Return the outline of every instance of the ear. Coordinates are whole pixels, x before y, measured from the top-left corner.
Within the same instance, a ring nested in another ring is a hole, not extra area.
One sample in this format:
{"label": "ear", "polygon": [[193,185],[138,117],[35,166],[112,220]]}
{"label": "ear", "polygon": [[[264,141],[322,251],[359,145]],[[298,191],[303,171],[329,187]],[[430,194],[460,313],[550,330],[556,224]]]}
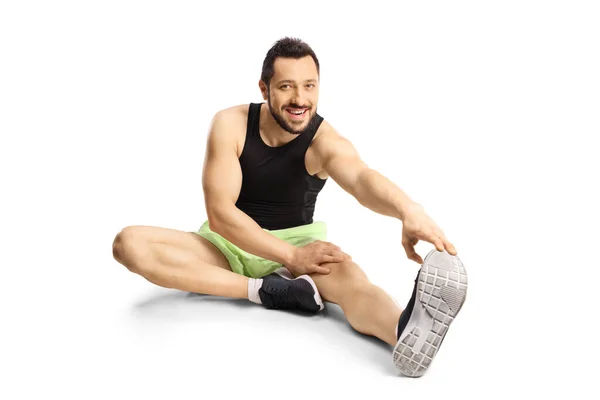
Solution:
{"label": "ear", "polygon": [[268,89],[265,83],[261,80],[259,80],[259,87],[261,91],[262,96],[265,101],[268,99],[268,94],[267,96]]}

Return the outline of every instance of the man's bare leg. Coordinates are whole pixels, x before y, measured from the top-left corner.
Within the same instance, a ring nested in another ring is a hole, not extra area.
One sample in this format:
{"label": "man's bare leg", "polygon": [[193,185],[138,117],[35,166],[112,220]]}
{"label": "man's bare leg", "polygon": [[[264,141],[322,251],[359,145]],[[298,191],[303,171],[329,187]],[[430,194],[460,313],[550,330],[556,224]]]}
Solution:
{"label": "man's bare leg", "polygon": [[168,288],[173,288],[185,291],[234,298],[248,298],[248,278],[232,272],[224,255],[210,242],[198,235],[192,233],[163,228],[146,226],[131,226],[123,229],[115,238],[113,245],[113,254],[115,259],[131,271],[140,275],[149,281],[157,285]]}
{"label": "man's bare leg", "polygon": [[140,275],[149,281],[163,287],[198,293],[234,298],[242,298],[269,308],[288,308],[316,312],[324,305],[314,286],[303,280],[290,281],[287,277],[288,271],[282,272],[278,271],[256,280],[233,272],[225,256],[211,243],[202,237],[193,233],[157,227],[141,226],[132,226],[124,229],[117,235],[113,243],[113,252],[115,259],[125,266],[131,271]]}
{"label": "man's bare leg", "polygon": [[[458,257],[450,255],[447,251],[440,251],[433,249],[426,256],[417,276],[411,297],[406,306],[407,310],[402,310],[388,294],[368,281],[363,271],[352,261],[336,264],[327,264],[331,271],[328,275],[311,274],[324,300],[340,304],[351,326],[359,332],[377,337],[393,346],[393,361],[404,376],[420,377],[427,371],[441,344],[451,323],[452,323],[465,302],[468,284],[466,269]],[[399,325],[400,332],[395,332]]]}
{"label": "man's bare leg", "polygon": [[323,264],[332,271],[326,275],[315,273],[310,275],[316,284],[323,299],[339,305],[342,309],[351,326],[357,331],[367,335],[375,336],[393,346],[397,343],[396,328],[403,309],[399,307],[389,294],[379,287],[371,283],[362,269],[355,263],[351,261],[350,262]]}

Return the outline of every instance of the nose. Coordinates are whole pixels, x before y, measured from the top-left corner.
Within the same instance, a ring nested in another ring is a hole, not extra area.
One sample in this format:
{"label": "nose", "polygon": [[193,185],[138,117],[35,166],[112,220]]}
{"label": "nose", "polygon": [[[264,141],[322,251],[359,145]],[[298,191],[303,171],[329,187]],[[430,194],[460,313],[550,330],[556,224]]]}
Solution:
{"label": "nose", "polygon": [[291,99],[291,102],[300,106],[306,106],[307,104],[305,103],[307,98],[306,93],[305,93],[303,88],[301,86],[300,88],[296,88],[293,93],[293,95]]}

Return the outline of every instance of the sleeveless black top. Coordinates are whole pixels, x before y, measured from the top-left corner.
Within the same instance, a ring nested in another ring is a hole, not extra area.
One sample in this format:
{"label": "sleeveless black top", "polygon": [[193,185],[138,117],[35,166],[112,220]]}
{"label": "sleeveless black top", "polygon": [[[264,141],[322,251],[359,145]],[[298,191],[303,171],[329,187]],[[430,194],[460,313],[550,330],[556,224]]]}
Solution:
{"label": "sleeveless black top", "polygon": [[312,223],[317,196],[327,181],[308,174],[305,165],[305,155],[323,118],[317,114],[315,124],[291,141],[279,147],[269,147],[262,139],[259,132],[259,122],[261,103],[250,103],[245,143],[239,159],[243,176],[242,186],[236,206],[248,215],[263,228],[270,230],[283,229]]}

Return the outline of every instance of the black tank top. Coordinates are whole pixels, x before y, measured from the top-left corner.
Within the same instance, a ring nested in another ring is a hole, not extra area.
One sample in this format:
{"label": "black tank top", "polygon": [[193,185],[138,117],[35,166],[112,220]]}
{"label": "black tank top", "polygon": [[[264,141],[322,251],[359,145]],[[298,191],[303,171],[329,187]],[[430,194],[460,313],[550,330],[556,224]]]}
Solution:
{"label": "black tank top", "polygon": [[291,141],[279,147],[271,147],[264,143],[259,132],[259,121],[261,104],[251,102],[249,109],[245,144],[239,159],[243,176],[242,186],[236,206],[248,215],[264,229],[275,230],[313,223],[313,215],[318,194],[325,184],[326,180],[311,175],[306,171],[305,162],[305,155],[323,119],[320,115],[316,114],[316,122],[311,129],[304,131]]}

